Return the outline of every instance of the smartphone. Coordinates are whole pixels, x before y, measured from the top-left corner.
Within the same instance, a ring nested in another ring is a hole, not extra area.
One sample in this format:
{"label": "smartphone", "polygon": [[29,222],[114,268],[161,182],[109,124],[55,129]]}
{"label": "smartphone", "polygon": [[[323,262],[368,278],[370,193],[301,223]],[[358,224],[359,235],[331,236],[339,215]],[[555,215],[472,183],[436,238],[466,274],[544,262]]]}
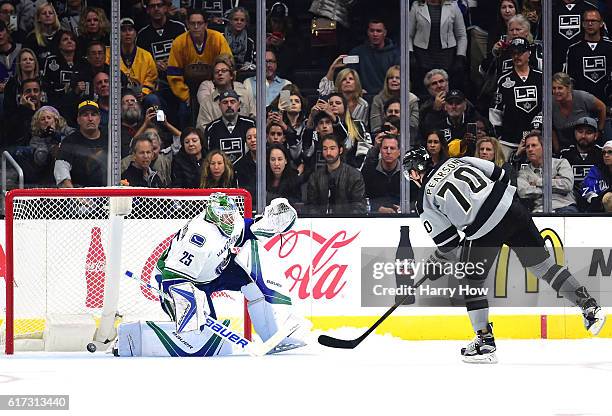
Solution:
{"label": "smartphone", "polygon": [[477,134],[477,123],[468,123],[467,126],[467,133],[471,133],[475,138]]}
{"label": "smartphone", "polygon": [[165,122],[165,114],[163,110],[156,110],[156,121],[159,122]]}
{"label": "smartphone", "polygon": [[357,55],[348,55],[343,58],[343,64],[355,64],[359,63],[359,56]]}
{"label": "smartphone", "polygon": [[287,111],[290,107],[291,106],[290,97],[290,91],[288,90],[281,90],[280,92],[279,99],[278,108],[283,111]]}

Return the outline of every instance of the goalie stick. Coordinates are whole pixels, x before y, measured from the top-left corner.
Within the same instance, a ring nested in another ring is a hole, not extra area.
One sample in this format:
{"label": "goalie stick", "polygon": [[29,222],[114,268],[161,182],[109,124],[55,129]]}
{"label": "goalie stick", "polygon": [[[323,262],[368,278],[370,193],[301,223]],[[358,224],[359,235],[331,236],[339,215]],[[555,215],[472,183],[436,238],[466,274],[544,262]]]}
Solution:
{"label": "goalie stick", "polygon": [[[318,338],[318,342],[322,345],[332,348],[349,349],[354,349],[368,336],[412,294],[408,293],[399,300],[388,310],[369,328],[359,337],[351,340],[346,340],[340,339],[326,335],[320,335]],[[413,288],[419,287],[424,281],[428,279],[427,275],[418,281]]]}
{"label": "goalie stick", "polygon": [[[290,315],[284,323],[279,328],[276,333],[263,343],[251,341],[236,332],[229,331],[227,327],[209,315],[206,318],[206,326],[217,335],[229,342],[235,345],[240,346],[250,355],[259,357],[267,354],[273,350],[283,339],[289,336],[303,326],[308,326],[305,321]],[[172,300],[168,295],[157,288],[135,276],[131,271],[126,271],[125,276],[136,281],[143,286],[153,291],[164,299],[171,302]]]}

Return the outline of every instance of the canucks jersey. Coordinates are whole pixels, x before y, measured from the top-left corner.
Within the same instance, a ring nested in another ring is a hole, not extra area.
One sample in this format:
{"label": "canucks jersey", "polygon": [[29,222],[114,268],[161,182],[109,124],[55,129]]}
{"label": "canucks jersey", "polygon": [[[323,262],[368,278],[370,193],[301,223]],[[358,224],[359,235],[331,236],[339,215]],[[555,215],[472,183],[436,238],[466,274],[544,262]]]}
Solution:
{"label": "canucks jersey", "polygon": [[516,188],[508,183],[510,179],[506,172],[491,162],[471,157],[449,159],[435,167],[424,179],[417,204],[417,211],[425,228],[441,251],[449,251],[459,246],[460,238],[457,230],[462,231],[468,240],[477,239],[487,234],[502,220],[512,203]]}
{"label": "canucks jersey", "polygon": [[552,8],[552,20],[553,28],[552,39],[553,61],[553,73],[562,71],[565,58],[565,53],[570,45],[582,39],[582,17],[584,12],[588,10],[597,10],[597,7],[588,1],[578,0],[566,4],[563,0],[554,0]]}
{"label": "canucks jersey", "polygon": [[489,110],[489,120],[496,129],[502,143],[512,147],[517,147],[521,140],[531,129],[531,123],[535,116],[541,112],[543,73],[531,68],[528,76],[524,79],[513,70],[502,75],[499,79],[493,105]]}
{"label": "canucks jersey", "polygon": [[605,103],[608,101],[606,91],[611,79],[612,67],[612,41],[603,38],[598,42],[588,42],[583,40],[570,46],[567,52],[565,66],[565,70],[570,77],[574,80],[574,89],[586,91],[594,95]]}
{"label": "canucks jersey", "polygon": [[230,262],[231,249],[243,243],[246,220],[242,219],[239,214],[235,214],[234,225],[234,230],[230,238],[220,232],[217,226],[204,219],[205,210],[197,216],[191,220],[180,230],[176,234],[171,242],[170,246],[162,255],[158,261],[157,266],[164,274],[169,273],[200,283],[207,283],[216,279]]}

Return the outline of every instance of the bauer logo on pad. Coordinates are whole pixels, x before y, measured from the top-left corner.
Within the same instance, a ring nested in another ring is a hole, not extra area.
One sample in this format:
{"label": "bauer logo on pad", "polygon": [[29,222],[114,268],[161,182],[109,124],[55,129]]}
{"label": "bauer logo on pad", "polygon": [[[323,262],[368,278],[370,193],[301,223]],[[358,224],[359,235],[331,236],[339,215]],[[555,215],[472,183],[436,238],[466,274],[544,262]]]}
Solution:
{"label": "bauer logo on pad", "polygon": [[203,244],[204,246],[206,240],[204,236],[197,234],[193,234],[190,239],[190,243],[191,243],[199,247],[203,247]]}

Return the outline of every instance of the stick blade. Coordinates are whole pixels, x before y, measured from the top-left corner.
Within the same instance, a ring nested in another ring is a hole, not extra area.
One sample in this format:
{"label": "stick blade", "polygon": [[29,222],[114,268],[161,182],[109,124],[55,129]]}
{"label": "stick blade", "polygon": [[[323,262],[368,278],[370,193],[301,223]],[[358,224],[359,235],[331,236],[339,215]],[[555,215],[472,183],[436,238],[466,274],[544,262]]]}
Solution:
{"label": "stick blade", "polygon": [[353,340],[344,340],[325,335],[320,335],[318,338],[318,342],[322,345],[332,348],[347,349],[354,349],[358,345],[360,341],[359,339]]}

